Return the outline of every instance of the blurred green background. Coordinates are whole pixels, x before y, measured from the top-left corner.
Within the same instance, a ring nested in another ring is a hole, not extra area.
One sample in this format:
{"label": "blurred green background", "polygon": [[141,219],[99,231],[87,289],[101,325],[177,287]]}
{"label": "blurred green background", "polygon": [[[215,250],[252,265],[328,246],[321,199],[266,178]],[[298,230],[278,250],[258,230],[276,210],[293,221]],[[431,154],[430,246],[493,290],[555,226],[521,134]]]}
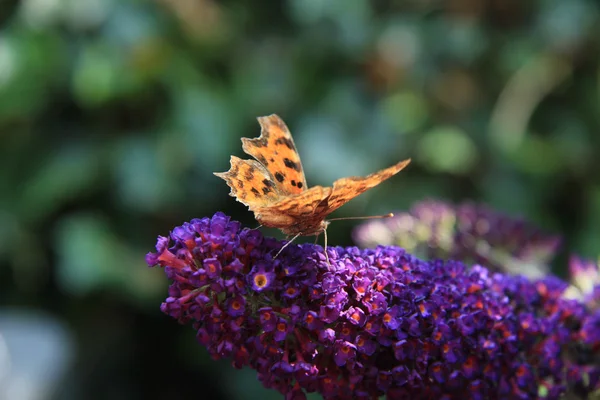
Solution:
{"label": "blurred green background", "polygon": [[[288,123],[301,154],[309,185],[328,185],[342,176],[370,173],[410,156],[414,161],[404,172],[344,206],[333,216],[359,216],[407,209],[413,202],[428,198],[482,201],[514,216],[524,216],[551,232],[565,235],[565,249],[590,257],[597,257],[600,238],[600,2],[589,0],[446,0],[292,0],[276,1],[154,0],[3,0],[0,11],[0,399],[94,399],[193,398],[222,399],[281,398],[277,393],[263,390],[252,370],[234,370],[227,361],[212,361],[195,341],[193,328],[180,326],[158,311],[168,285],[161,270],[146,268],[143,255],[152,250],[157,236],[194,217],[210,216],[219,209],[252,227],[257,226],[250,211],[227,195],[230,190],[211,172],[228,170],[230,153],[242,157],[240,137],[258,137],[256,116],[277,113]],[[335,222],[328,231],[330,244],[349,245],[354,221]],[[563,273],[566,250],[554,265],[557,273]]]}

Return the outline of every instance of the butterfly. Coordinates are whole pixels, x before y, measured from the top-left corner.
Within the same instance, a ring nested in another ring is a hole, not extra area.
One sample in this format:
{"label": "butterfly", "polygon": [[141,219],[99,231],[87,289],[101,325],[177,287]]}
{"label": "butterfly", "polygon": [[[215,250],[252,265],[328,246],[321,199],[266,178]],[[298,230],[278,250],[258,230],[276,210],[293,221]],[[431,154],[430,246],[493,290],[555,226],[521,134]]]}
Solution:
{"label": "butterfly", "polygon": [[276,255],[299,236],[325,235],[325,255],[328,261],[326,229],[330,221],[324,219],[332,212],[362,193],[396,174],[408,165],[411,160],[407,159],[387,168],[363,177],[347,177],[336,180],[331,187],[315,186],[308,188],[300,158],[289,129],[278,115],[274,114],[257,118],[261,128],[261,135],[255,139],[242,138],[242,150],[255,160],[245,160],[232,155],[230,161],[231,168],[227,171],[213,174],[223,179],[231,189],[230,195],[247,206],[254,214],[257,221],[263,226],[277,228],[289,237],[294,236]]}

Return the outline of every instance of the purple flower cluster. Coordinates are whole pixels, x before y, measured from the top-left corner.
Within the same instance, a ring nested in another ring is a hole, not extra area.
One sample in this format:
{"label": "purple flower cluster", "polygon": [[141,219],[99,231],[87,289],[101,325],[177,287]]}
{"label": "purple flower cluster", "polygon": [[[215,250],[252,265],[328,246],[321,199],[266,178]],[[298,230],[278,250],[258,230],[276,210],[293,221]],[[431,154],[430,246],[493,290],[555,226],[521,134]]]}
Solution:
{"label": "purple flower cluster", "polygon": [[217,212],[212,218],[195,219],[174,229],[169,237],[159,237],[155,252],[145,257],[150,266],[161,265],[172,283],[162,311],[183,323],[192,323],[199,341],[215,359],[230,358],[235,368],[249,366],[257,371],[259,380],[267,387],[276,389],[290,399],[303,399],[306,392],[317,392],[327,399],[373,399],[384,395],[389,399],[555,399],[566,393],[583,397],[599,388],[600,365],[590,352],[599,350],[600,315],[593,313],[580,302],[562,297],[567,284],[555,278],[530,281],[523,277],[491,274],[483,267],[475,266],[469,270],[461,262],[423,261],[396,247],[380,247],[363,250],[353,247],[328,249],[330,263],[326,262],[322,247],[314,245],[289,245],[274,261],[273,257],[285,242],[263,237],[258,230],[241,229],[240,224]]}
{"label": "purple flower cluster", "polygon": [[427,259],[436,258],[459,260],[469,263],[479,263],[495,271],[524,274],[531,277],[540,277],[549,273],[548,263],[554,256],[560,245],[560,237],[547,235],[529,222],[499,213],[483,205],[465,203],[456,206],[439,201],[430,200],[421,202],[414,206],[409,213],[398,213],[395,217],[384,220],[377,220],[361,225],[354,233],[355,242],[365,247],[381,244],[398,245]]}
{"label": "purple flower cluster", "polygon": [[589,307],[593,309],[600,309],[600,265],[596,262],[572,255],[569,261],[569,273],[572,286],[569,294],[574,298],[582,300]]}

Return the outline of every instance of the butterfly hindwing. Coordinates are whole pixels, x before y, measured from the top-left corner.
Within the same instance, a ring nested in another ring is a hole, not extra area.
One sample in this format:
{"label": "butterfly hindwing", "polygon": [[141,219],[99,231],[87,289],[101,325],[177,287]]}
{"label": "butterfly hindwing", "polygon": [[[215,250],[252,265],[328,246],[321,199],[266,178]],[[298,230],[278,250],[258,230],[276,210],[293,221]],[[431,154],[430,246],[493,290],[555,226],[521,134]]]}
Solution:
{"label": "butterfly hindwing", "polygon": [[302,193],[285,197],[275,203],[268,205],[267,207],[281,213],[285,213],[294,217],[297,218],[307,217],[315,214],[319,205],[324,204],[325,200],[329,197],[332,191],[330,187],[314,186],[303,192]]}
{"label": "butterfly hindwing", "polygon": [[259,117],[258,120],[261,126],[261,135],[254,139],[242,138],[242,146],[244,151],[253,157],[264,166],[269,171],[284,194],[297,194],[302,192],[307,189],[306,181],[300,158],[289,130],[279,116],[273,114],[269,116]]}
{"label": "butterfly hindwing", "polygon": [[326,201],[333,190],[329,187],[315,186],[306,190],[299,194],[286,196],[277,202],[255,210],[255,215],[260,224],[267,226],[279,228],[285,233],[289,235],[294,235],[299,233],[303,235],[310,235],[322,232],[324,224],[323,217],[327,202]]}
{"label": "butterfly hindwing", "polygon": [[231,188],[230,195],[242,203],[246,205],[252,210],[258,207],[267,206],[276,202],[282,198],[282,194],[277,185],[273,182],[273,178],[269,172],[264,166],[257,161],[251,160],[244,160],[232,155],[230,160],[231,168],[226,172],[213,174],[225,180],[228,186]]}

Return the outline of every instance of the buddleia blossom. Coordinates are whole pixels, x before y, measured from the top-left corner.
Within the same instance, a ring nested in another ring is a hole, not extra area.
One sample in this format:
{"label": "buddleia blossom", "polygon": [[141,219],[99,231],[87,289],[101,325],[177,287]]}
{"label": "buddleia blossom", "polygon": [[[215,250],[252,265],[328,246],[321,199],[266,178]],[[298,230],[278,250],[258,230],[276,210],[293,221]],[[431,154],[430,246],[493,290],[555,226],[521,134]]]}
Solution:
{"label": "buddleia blossom", "polygon": [[523,274],[532,277],[541,277],[549,272],[548,264],[560,246],[560,237],[546,234],[536,227],[526,221],[498,213],[485,206],[468,203],[455,206],[439,201],[425,201],[415,205],[409,213],[398,213],[395,217],[383,220],[374,220],[362,225],[354,231],[354,239],[360,246],[367,247],[379,244],[398,245],[427,259],[436,258],[459,260],[469,263],[480,263],[495,271]]}
{"label": "buddleia blossom", "polygon": [[600,267],[597,261],[594,261],[574,255],[569,259],[569,273],[571,286],[566,293],[567,297],[578,299],[582,301],[591,309],[600,309]]}
{"label": "buddleia blossom", "polygon": [[305,399],[305,393],[316,392],[326,399],[371,399],[385,396],[389,399],[511,399],[556,398],[566,393],[583,398],[599,387],[600,367],[593,357],[584,357],[574,347],[596,350],[599,317],[579,302],[562,297],[567,284],[553,277],[532,281],[522,277],[494,274],[479,265],[468,269],[458,261],[423,261],[394,246],[360,250],[355,247],[328,249],[329,264],[320,246],[308,244],[288,246],[277,258],[272,258],[285,242],[265,237],[257,230],[241,229],[240,224],[217,212],[212,218],[195,219],[174,229],[168,237],[159,237],[155,252],[147,255],[147,264],[162,266],[171,284],[161,310],[182,323],[190,323],[197,332],[197,339],[215,359],[228,358],[236,368],[249,367],[255,369],[262,385],[282,392],[289,399]]}

